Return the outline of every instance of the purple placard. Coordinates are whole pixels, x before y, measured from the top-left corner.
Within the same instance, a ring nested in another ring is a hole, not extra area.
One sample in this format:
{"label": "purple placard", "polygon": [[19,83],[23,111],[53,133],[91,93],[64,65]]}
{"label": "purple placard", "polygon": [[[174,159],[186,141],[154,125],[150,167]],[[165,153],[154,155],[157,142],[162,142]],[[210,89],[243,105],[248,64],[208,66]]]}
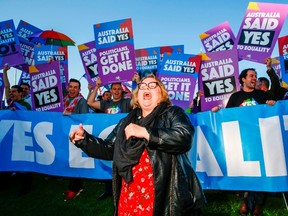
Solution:
{"label": "purple placard", "polygon": [[220,105],[218,106],[226,107],[227,102],[229,98],[232,93],[240,90],[240,85],[238,79],[239,74],[238,57],[236,48],[232,50],[213,52],[202,54],[202,62],[200,71],[199,76],[199,88],[204,94],[204,96],[201,96],[201,111],[205,111],[210,110],[214,107]]}
{"label": "purple placard", "polygon": [[2,101],[4,93],[4,86],[3,77],[3,73],[0,73],[0,102],[1,100],[0,109],[4,108],[2,106]]}
{"label": "purple placard", "polygon": [[[30,82],[30,76],[29,72],[27,72],[23,71],[22,72],[20,78],[18,81],[18,85],[21,85],[21,83],[29,83],[27,84],[31,85]],[[29,67],[28,66],[28,71],[29,71]]]}
{"label": "purple placard", "polygon": [[35,64],[34,57],[34,45],[25,41],[26,42],[22,41],[24,42],[20,42],[20,44],[22,55],[24,60],[24,64],[18,65],[15,67],[22,71],[26,71],[26,73],[29,69],[29,66]]}
{"label": "purple placard", "polygon": [[280,80],[282,79],[281,72],[280,60],[279,57],[276,57],[272,58],[271,68],[272,67],[274,69]]}
{"label": "purple placard", "polygon": [[16,32],[13,20],[8,20],[6,21],[0,22],[0,69],[3,69],[6,63],[10,65],[11,66],[16,66],[24,63],[24,62],[20,46],[20,44],[18,36]]}
{"label": "purple placard", "polygon": [[132,19],[125,19],[111,22],[103,23],[94,25],[95,40],[96,50],[96,54],[98,62],[98,70],[99,76],[102,80],[103,85],[111,83],[120,82],[131,81],[136,70],[135,56],[133,35],[132,26]]}
{"label": "purple placard", "polygon": [[263,64],[266,57],[270,57],[286,17],[288,10],[288,4],[259,3],[255,2],[250,2],[242,23],[236,40],[239,58],[256,62]]}
{"label": "purple placard", "polygon": [[140,78],[144,77],[152,72],[155,76],[160,67],[160,47],[153,47],[151,48],[147,48],[137,49],[135,50],[136,60],[136,70],[140,76]]}
{"label": "purple placard", "polygon": [[52,111],[63,112],[63,103],[62,86],[60,76],[60,65],[59,61],[52,61],[54,62],[44,64],[40,64],[35,66],[29,66],[30,79],[32,95],[32,104],[33,110],[40,111]]}
{"label": "purple placard", "polygon": [[21,50],[24,60],[24,64],[22,65],[17,66],[17,68],[23,71],[28,72],[28,68],[30,65],[34,65],[34,45],[33,43],[29,41],[29,36],[37,32],[41,32],[42,30],[22,20],[20,20],[16,30],[19,38]]}
{"label": "purple placard", "polygon": [[169,97],[173,104],[182,107],[185,111],[189,106],[189,105],[193,99],[193,97],[201,61],[201,56],[198,56],[186,54],[174,54],[170,55],[164,54],[161,68],[157,76],[163,83],[168,92]]}
{"label": "purple placard", "polygon": [[182,54],[172,54],[170,55],[164,54],[160,71],[163,72],[176,72],[176,73],[180,72],[187,73],[193,76],[197,79],[200,68],[201,61],[201,57],[200,55]]}
{"label": "purple placard", "polygon": [[38,44],[37,47],[35,44],[34,48],[35,52],[34,58],[35,56],[35,65],[51,62],[51,58],[53,58],[53,60],[60,61],[60,68],[61,82],[65,87],[68,83],[68,48],[66,47],[57,46],[53,45],[42,45]]}
{"label": "purple placard", "polygon": [[82,62],[85,72],[86,76],[85,76],[89,84],[95,85],[98,75],[97,62],[96,52],[95,41],[92,41],[90,42],[79,45],[78,44],[78,48]]}
{"label": "purple placard", "polygon": [[188,74],[182,73],[177,74],[173,73],[164,73],[160,72],[157,77],[162,81],[165,86],[165,87],[168,92],[169,97],[173,105],[176,105],[186,110],[193,99],[194,92],[196,83],[196,79]]}
{"label": "purple placard", "polygon": [[278,43],[279,55],[281,71],[282,85],[283,87],[287,88],[288,86],[288,35],[278,38]]}
{"label": "purple placard", "polygon": [[202,43],[206,52],[210,52],[221,51],[229,50],[233,48],[235,41],[235,37],[230,26],[228,22],[226,21],[215,27],[201,34],[200,37]]}

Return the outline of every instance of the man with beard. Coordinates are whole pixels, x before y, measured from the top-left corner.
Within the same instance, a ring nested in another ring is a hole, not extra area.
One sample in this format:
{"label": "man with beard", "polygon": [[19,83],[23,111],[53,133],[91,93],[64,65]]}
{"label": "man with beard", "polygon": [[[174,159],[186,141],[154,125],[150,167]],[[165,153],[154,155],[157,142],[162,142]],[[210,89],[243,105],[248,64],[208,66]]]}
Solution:
{"label": "man with beard", "polygon": [[[271,100],[271,95],[264,91],[259,89],[255,89],[257,82],[257,74],[254,68],[249,68],[242,71],[239,77],[239,80],[242,87],[240,91],[233,93],[230,97],[226,106],[226,108],[234,107],[251,106],[265,104],[272,106],[275,104],[275,100]],[[239,211],[240,215],[245,216],[249,214],[249,209],[253,214],[253,216],[261,216],[263,213],[263,208],[265,197],[265,192],[258,192],[250,191],[248,192],[242,192],[240,196],[241,200],[241,205]]]}

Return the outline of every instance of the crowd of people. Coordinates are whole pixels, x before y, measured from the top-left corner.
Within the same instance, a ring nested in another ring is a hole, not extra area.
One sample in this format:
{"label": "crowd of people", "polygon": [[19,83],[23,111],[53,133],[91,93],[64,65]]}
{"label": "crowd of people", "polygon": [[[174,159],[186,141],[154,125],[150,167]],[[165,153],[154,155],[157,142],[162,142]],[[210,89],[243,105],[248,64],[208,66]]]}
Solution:
{"label": "crowd of people", "polygon": [[[239,75],[240,91],[234,92],[230,97],[226,105],[226,108],[248,106],[252,106],[256,105],[265,104],[272,106],[279,100],[284,100],[288,89],[281,87],[280,80],[274,69],[271,67],[272,61],[271,57],[264,60],[268,71],[266,71],[271,81],[271,87],[270,82],[266,77],[257,77],[257,71],[253,68],[248,68],[243,70]],[[267,194],[265,192],[245,191],[241,191],[237,194],[240,199],[240,203],[239,212],[241,216],[247,216],[250,212],[254,216],[263,216],[263,209]],[[201,111],[201,105],[196,105],[199,97],[196,97],[191,104],[190,110],[195,113]],[[211,111],[216,112],[222,108],[221,106],[213,107]],[[203,94],[202,92],[198,92],[197,94]],[[195,110],[195,106],[197,107]]]}
{"label": "crowd of people", "polygon": [[[103,81],[98,77],[94,87],[89,83],[89,93],[86,100],[81,93],[81,83],[76,79],[70,79],[63,97],[64,110],[62,115],[68,115],[90,113],[103,113],[110,114],[127,113],[126,117],[121,120],[105,140],[85,131],[81,125],[69,135],[70,141],[85,152],[90,157],[113,161],[113,167],[112,180],[104,181],[105,187],[104,192],[97,198],[101,200],[114,195],[114,206],[116,215],[201,215],[201,209],[205,203],[205,197],[200,184],[187,156],[187,152],[191,149],[194,132],[194,127],[183,109],[172,105],[167,92],[162,82],[154,74],[149,74],[140,80],[139,73],[135,73],[133,79],[137,83],[137,87],[133,92],[132,98],[126,98],[121,83],[113,83],[109,90],[98,96]],[[267,58],[265,62],[269,79],[262,77],[257,78],[257,74],[254,68],[247,68],[240,73],[239,78],[241,90],[232,94],[225,108],[263,104],[274,105],[277,100],[288,99],[288,90],[282,87],[278,76],[271,66],[272,58]],[[32,110],[31,102],[30,87],[28,83],[23,83],[11,86],[7,74],[10,66],[6,65],[3,71],[5,94],[7,100],[5,109],[18,110]],[[244,191],[239,193],[241,202],[239,212],[243,216],[251,212],[253,216],[263,216],[263,209],[266,193],[262,192]],[[71,177],[67,188],[64,192],[64,200],[68,201],[78,196],[83,190],[83,179]],[[31,172],[17,172],[23,185],[22,194],[29,192],[31,185]],[[200,98],[204,95],[200,90],[188,109],[190,113],[196,113],[201,111]],[[211,110],[215,112],[222,108],[217,106]]]}

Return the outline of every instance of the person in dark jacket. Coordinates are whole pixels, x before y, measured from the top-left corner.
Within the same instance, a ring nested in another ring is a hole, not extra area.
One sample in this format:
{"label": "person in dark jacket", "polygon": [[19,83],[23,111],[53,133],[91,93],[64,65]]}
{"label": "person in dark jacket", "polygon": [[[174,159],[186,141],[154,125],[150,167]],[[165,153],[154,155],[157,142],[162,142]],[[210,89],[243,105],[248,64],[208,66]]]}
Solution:
{"label": "person in dark jacket", "polygon": [[[229,99],[227,103],[226,108],[238,107],[247,106],[251,106],[265,104],[272,106],[275,104],[275,100],[271,100],[271,95],[266,91],[255,88],[257,80],[257,74],[254,68],[248,68],[243,70],[240,74],[239,79],[241,86],[241,90],[232,94]],[[263,208],[265,200],[266,195],[264,192],[254,191],[244,191],[240,193],[241,204],[240,205],[239,212],[241,216],[245,216],[248,215],[250,210],[253,216],[263,216]]]}
{"label": "person in dark jacket", "polygon": [[258,80],[257,89],[259,89],[267,92],[271,95],[272,99],[276,101],[281,100],[285,97],[284,96],[288,90],[287,88],[281,87],[280,80],[272,66],[271,68],[272,60],[270,57],[265,59],[265,62],[267,70],[266,72],[269,77],[271,81],[271,87],[268,79],[264,77],[259,77]]}
{"label": "person in dark jacket", "polygon": [[123,118],[105,140],[103,140],[86,132],[81,125],[69,135],[70,140],[78,147],[82,149],[88,156],[106,160],[113,160],[113,172],[112,174],[115,215],[140,215],[161,216],[165,215],[182,216],[193,216],[201,214],[201,209],[206,201],[200,184],[188,158],[188,152],[191,148],[194,132],[194,128],[189,119],[182,108],[175,106],[171,106],[171,102],[163,84],[152,73],[141,80],[133,94],[134,109],[124,118]]}

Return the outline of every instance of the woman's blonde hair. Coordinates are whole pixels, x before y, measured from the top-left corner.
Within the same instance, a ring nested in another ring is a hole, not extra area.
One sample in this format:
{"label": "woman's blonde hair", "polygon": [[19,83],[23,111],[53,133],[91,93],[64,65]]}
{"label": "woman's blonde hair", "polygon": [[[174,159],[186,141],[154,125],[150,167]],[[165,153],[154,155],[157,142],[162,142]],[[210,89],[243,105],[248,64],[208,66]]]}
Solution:
{"label": "woman's blonde hair", "polygon": [[[140,83],[144,80],[148,78],[152,78],[155,79],[158,84],[158,85],[160,88],[161,93],[162,97],[160,101],[160,103],[163,102],[167,103],[170,107],[172,104],[167,91],[165,87],[161,81],[155,75],[151,73],[141,79]],[[140,105],[138,101],[138,96],[139,88],[137,85],[137,87],[133,92],[133,105],[135,109],[137,107],[140,108]]]}

